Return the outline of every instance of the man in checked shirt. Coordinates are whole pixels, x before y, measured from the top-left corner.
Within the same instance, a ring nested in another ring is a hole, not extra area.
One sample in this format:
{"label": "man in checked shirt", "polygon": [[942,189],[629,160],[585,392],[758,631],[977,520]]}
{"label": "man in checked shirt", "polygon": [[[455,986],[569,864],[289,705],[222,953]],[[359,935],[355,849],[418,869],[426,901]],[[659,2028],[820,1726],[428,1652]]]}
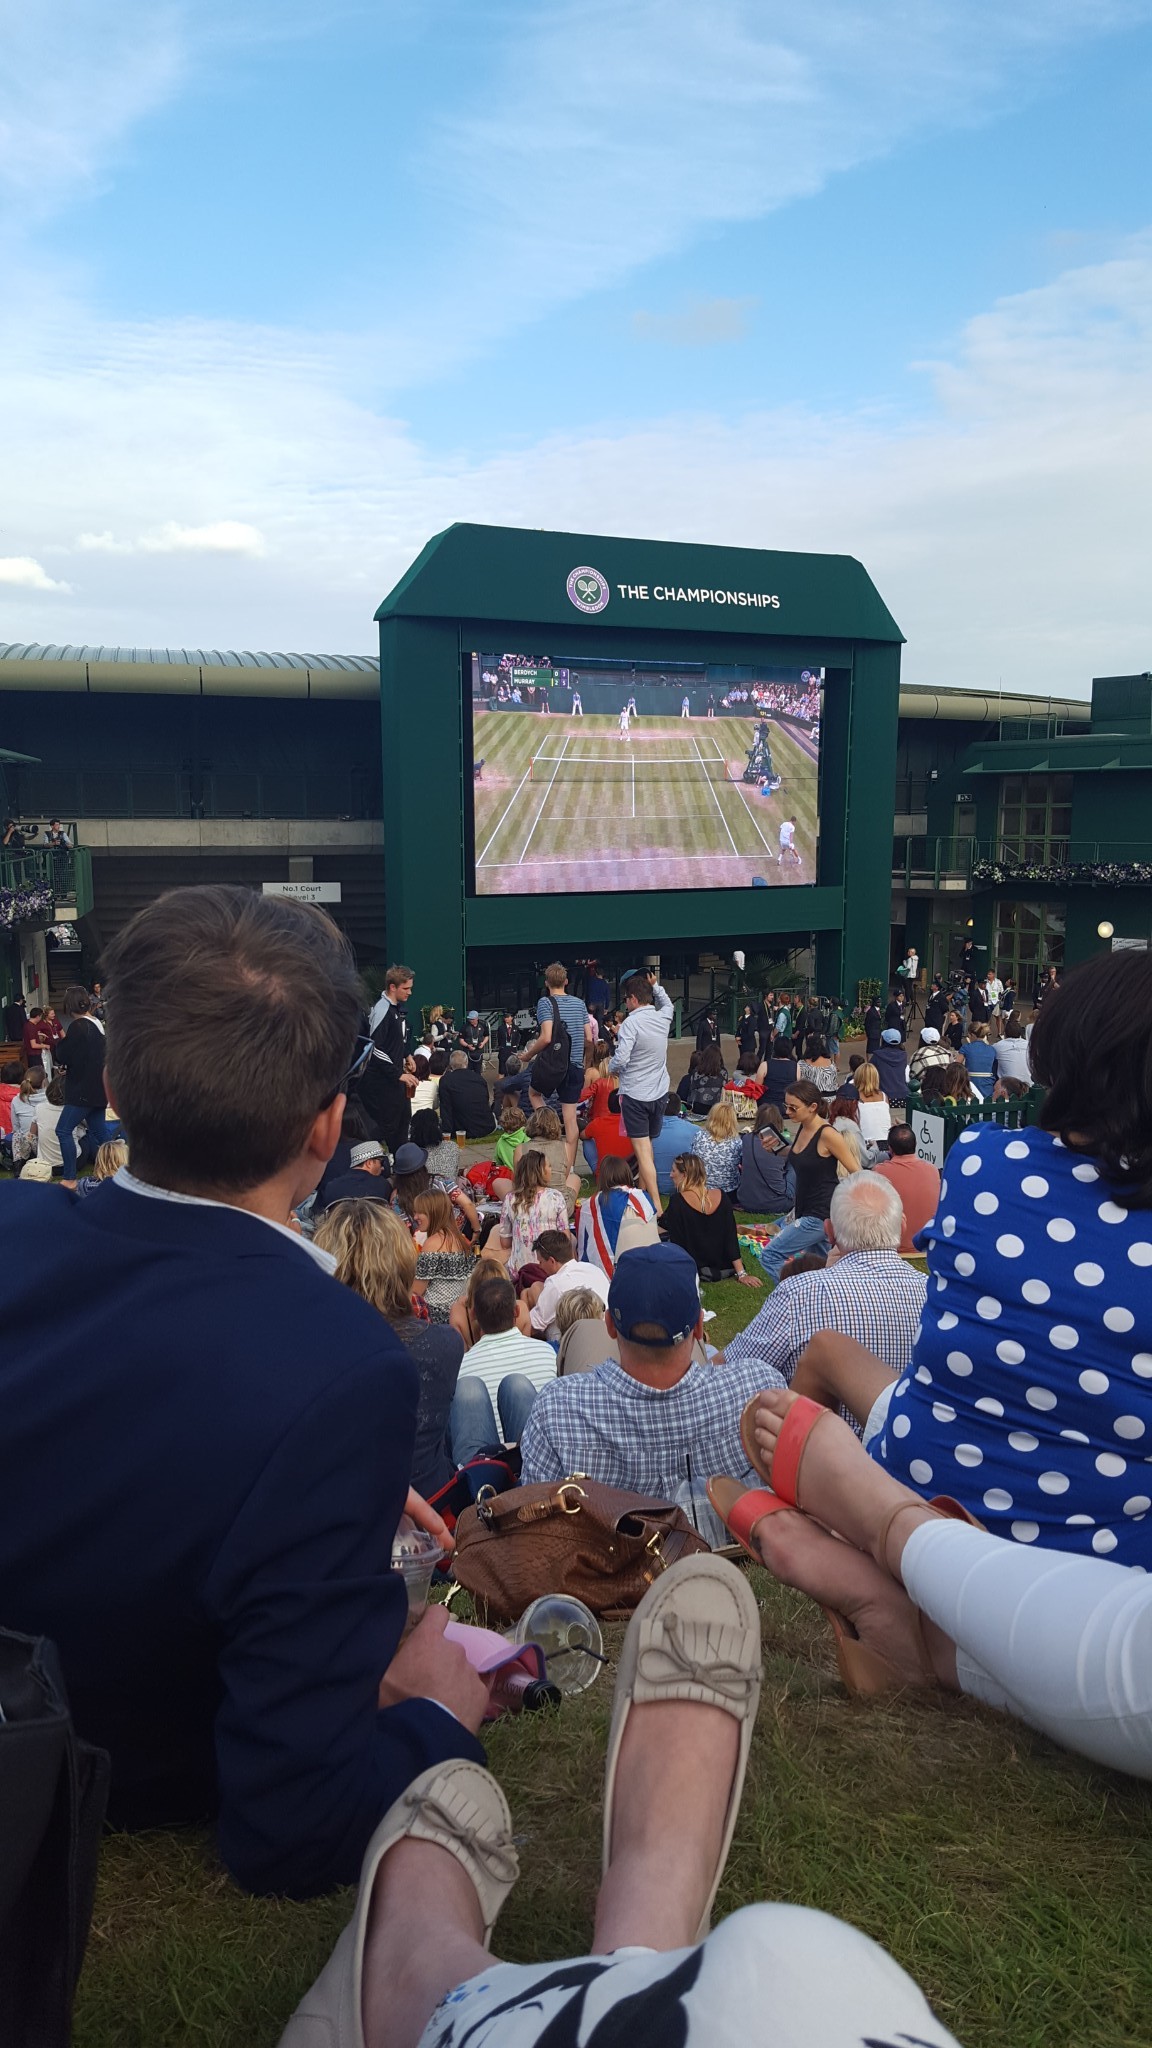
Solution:
{"label": "man in checked shirt", "polygon": [[685,1481],[702,1491],[706,1477],[719,1472],[755,1482],[738,1434],[742,1408],[758,1391],[785,1384],[779,1372],[758,1357],[730,1366],[693,1363],[693,1347],[704,1331],[695,1261],[677,1246],[663,1244],[627,1250],[617,1262],[608,1297],[606,1335],[617,1339],[619,1359],[609,1358],[595,1368],[549,1382],[537,1395],[520,1440],[524,1482],[550,1482],[577,1472],[614,1487],[672,1501]]}

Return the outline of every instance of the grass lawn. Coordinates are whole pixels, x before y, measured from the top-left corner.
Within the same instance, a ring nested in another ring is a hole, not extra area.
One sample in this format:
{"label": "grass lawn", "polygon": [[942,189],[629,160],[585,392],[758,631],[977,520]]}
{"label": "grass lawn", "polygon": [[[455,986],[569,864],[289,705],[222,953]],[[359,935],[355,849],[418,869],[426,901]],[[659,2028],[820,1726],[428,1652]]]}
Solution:
{"label": "grass lawn", "polygon": [[[751,1570],[763,1611],[766,1683],[739,1828],[717,1911],[763,1898],[795,1901],[840,1915],[879,1939],[922,1985],[939,2015],[969,2048],[1143,2048],[1152,2040],[1152,1947],[1147,1938],[1146,1901],[1152,1893],[1152,1788],[1082,1764],[1018,1725],[959,1700],[905,1696],[880,1704],[848,1700],[837,1680],[829,1631],[814,1605]],[[295,2002],[322,1964],[350,1908],[350,1892],[307,1904],[245,1898],[220,1871],[205,1835],[111,1837],[105,1846],[95,1920],[77,2011],[75,2048],[271,2048]],[[517,1962],[585,1952],[599,1867],[599,1782],[612,1692],[608,1673],[595,1689],[551,1714],[504,1722],[489,1733],[490,1759],[508,1794],[521,1844],[523,1875],[497,1931],[497,1953]],[[734,1283],[707,1288],[710,1341],[722,1345],[765,1298]]]}
{"label": "grass lawn", "polygon": [[[793,1900],[839,1914],[879,1939],[921,1983],[939,2014],[968,2048],[1143,2048],[1152,2035],[1152,1947],[1147,1938],[1146,1902],[1152,1887],[1152,1788],[1086,1766],[1021,1728],[962,1701],[905,1697],[880,1705],[848,1700],[837,1682],[828,1633],[817,1609],[753,1571],[763,1608],[767,1678],[736,1843],[720,1897],[721,1913],[758,1898]],[[109,1839],[77,2015],[75,2048],[271,2048],[295,2001],[319,1968],[348,1912],[351,1893],[304,1905],[244,1898],[219,1871],[205,1837],[157,1836]],[[489,1735],[490,1759],[508,1793],[521,1843],[523,1875],[498,1929],[497,1952],[513,1961],[583,1953],[588,1943],[599,1858],[599,1781],[611,1694],[608,1673],[597,1687],[558,1712],[499,1724]]]}

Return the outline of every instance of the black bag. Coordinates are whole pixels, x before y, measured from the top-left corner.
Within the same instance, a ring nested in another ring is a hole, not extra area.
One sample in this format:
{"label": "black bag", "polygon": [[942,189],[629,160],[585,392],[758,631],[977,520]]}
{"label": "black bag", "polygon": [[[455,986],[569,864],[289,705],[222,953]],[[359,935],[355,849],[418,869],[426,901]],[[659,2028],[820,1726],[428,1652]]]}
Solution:
{"label": "black bag", "polygon": [[556,998],[549,996],[552,1012],[552,1035],[548,1044],[542,1048],[533,1061],[531,1071],[531,1085],[537,1094],[548,1096],[555,1092],[565,1082],[572,1060],[572,1043],[570,1033],[562,1018]]}
{"label": "black bag", "polygon": [[54,1644],[0,1628],[0,2040],[6,2048],[68,2048],[72,2008],[90,1921],[110,1771],[107,1753],[79,1742],[73,1730]]}

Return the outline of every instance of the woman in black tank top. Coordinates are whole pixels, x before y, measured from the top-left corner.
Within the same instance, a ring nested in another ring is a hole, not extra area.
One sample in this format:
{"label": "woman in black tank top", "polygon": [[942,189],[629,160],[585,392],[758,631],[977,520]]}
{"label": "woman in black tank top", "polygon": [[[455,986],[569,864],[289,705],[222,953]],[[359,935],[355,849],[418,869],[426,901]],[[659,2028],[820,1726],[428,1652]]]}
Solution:
{"label": "woman in black tank top", "polygon": [[826,1100],[813,1083],[798,1081],[787,1091],[785,1113],[797,1128],[788,1159],[795,1176],[795,1215],[797,1222],[804,1218],[827,1219],[840,1165],[854,1172],[858,1163],[845,1139],[825,1122]]}

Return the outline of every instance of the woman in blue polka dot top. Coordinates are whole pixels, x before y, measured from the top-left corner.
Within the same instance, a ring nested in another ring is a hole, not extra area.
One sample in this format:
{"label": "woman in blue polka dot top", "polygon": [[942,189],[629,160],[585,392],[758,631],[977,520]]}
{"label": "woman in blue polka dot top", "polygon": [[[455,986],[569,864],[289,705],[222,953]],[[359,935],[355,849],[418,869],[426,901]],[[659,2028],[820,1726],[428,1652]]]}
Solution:
{"label": "woman in blue polka dot top", "polygon": [[1118,1563],[1152,1568],[1152,1037],[1152,956],[1125,952],[1074,970],[1046,1004],[1031,1039],[1032,1070],[1047,1089],[1041,1126],[1012,1131],[987,1124],[964,1131],[948,1156],[937,1215],[916,1241],[929,1260],[929,1293],[910,1368],[891,1390],[884,1422],[868,1447],[893,1475],[926,1495],[952,1494],[992,1529],[1018,1542],[1109,1557]]}

